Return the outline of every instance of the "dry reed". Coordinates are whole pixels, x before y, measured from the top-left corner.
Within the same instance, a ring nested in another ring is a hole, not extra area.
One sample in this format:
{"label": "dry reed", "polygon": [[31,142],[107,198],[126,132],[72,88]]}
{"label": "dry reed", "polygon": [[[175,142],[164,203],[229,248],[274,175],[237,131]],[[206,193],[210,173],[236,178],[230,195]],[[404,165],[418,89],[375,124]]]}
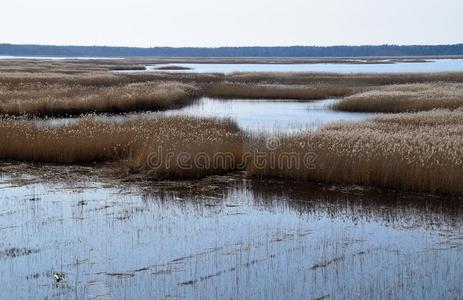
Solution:
{"label": "dry reed", "polygon": [[97,87],[63,84],[51,84],[31,83],[19,85],[0,84],[0,113],[6,115],[63,116],[90,113],[116,113],[137,111],[162,110],[174,108],[189,104],[198,96],[198,90],[191,85],[172,82],[163,82],[149,83],[138,83],[108,87]]}
{"label": "dry reed", "polygon": [[[196,178],[213,174],[218,174],[235,169],[242,156],[242,136],[236,125],[229,121],[180,117],[153,117],[148,115],[116,121],[111,119],[98,119],[91,114],[70,123],[58,126],[47,122],[18,118],[0,118],[0,136],[3,142],[0,146],[0,160],[70,164],[75,164],[111,161],[121,162],[125,169],[135,172],[140,172],[155,179],[166,178]],[[201,152],[199,159],[208,159],[215,162],[205,167],[193,162]],[[227,153],[233,160],[213,160],[215,153]]]}
{"label": "dry reed", "polygon": [[418,84],[396,85],[387,86],[380,89],[363,92],[346,98],[336,104],[334,108],[337,110],[360,112],[391,112],[389,113],[423,111],[441,108],[444,109],[455,109],[463,106],[463,84],[457,83],[429,83],[425,84]]}
{"label": "dry reed", "polygon": [[[379,116],[371,120],[355,123],[336,123],[315,131],[293,136],[280,136],[280,146],[271,151],[264,139],[251,137],[245,141],[237,126],[228,121],[223,121],[176,117],[151,117],[139,114],[136,118],[123,118],[118,121],[90,116],[75,120],[70,124],[58,126],[42,121],[17,118],[5,118],[0,121],[0,136],[3,142],[0,146],[0,159],[5,160],[52,163],[89,163],[101,161],[122,161],[123,169],[156,179],[169,178],[196,178],[213,174],[218,174],[237,169],[239,164],[246,165],[250,176],[273,177],[331,183],[371,185],[398,190],[461,195],[463,190],[463,110],[435,110],[426,112]],[[313,159],[310,165],[305,165],[305,157],[308,153]],[[264,153],[263,166],[261,155],[257,164],[257,155]],[[294,156],[299,165],[291,165]],[[220,160],[216,160],[218,154],[222,155]],[[195,161],[199,154],[200,162]]]}
{"label": "dry reed", "polygon": [[210,85],[204,89],[204,94],[210,97],[232,99],[230,98],[251,99],[282,99],[305,100],[314,100],[335,97],[339,97],[353,93],[353,89],[348,87],[332,85],[317,84],[309,85],[292,85],[270,84],[250,84],[230,83],[224,82]]}
{"label": "dry reed", "polygon": [[[385,89],[383,86],[394,84],[428,83],[438,81],[443,85],[463,82],[463,73],[411,74],[328,74],[306,73],[251,73],[217,74],[189,74],[153,73],[130,74],[101,71],[130,65],[126,64],[99,61],[92,63],[67,62],[59,63],[55,62],[39,63],[28,62],[21,68],[20,64],[0,63],[0,93],[5,94],[1,101],[0,113],[7,113],[15,115],[26,113],[47,115],[76,114],[92,112],[112,112],[113,108],[103,108],[108,105],[114,107],[115,112],[139,110],[163,109],[163,105],[158,106],[154,102],[137,104],[137,101],[126,101],[131,93],[144,93],[141,88],[144,83],[147,90],[158,84],[164,88],[169,81],[169,89],[182,84],[197,87],[195,96],[204,96],[226,98],[269,99],[287,99],[308,100],[350,96],[360,92]],[[89,100],[85,101],[81,98],[72,99],[72,92],[79,96],[88,95]],[[43,67],[46,71],[31,71],[37,65]],[[15,72],[1,72],[9,67],[15,67]],[[135,83],[141,84],[129,91],[127,86]],[[119,92],[126,98],[122,101],[118,100]],[[67,72],[63,73],[60,68],[66,68]],[[115,97],[108,101],[108,96]],[[129,102],[134,106],[125,105]],[[193,90],[187,87],[189,93]],[[396,89],[395,85],[389,89]],[[26,102],[29,107],[24,108]]]}
{"label": "dry reed", "polygon": [[[463,73],[409,74],[343,74],[284,73],[186,74],[151,73],[137,74],[115,74],[106,71],[127,68],[139,69],[142,62],[134,60],[120,63],[104,61],[90,62],[0,62],[0,112],[4,114],[64,115],[91,112],[120,112],[165,109],[187,104],[199,95],[231,98],[316,99],[332,97],[347,97],[339,106],[355,102],[358,111],[416,111],[437,108],[456,108],[461,106]],[[280,147],[270,151],[263,139],[249,138],[246,148],[253,153],[256,149],[265,154],[294,154],[303,162],[302,156],[308,153],[314,154],[314,165],[296,167],[269,163],[260,168],[256,167],[256,155],[246,162],[249,174],[256,176],[352,184],[374,185],[387,188],[436,193],[463,194],[463,109],[457,109],[381,116],[365,122],[333,124],[317,131],[294,136],[280,136]],[[119,161],[126,171],[142,173],[153,178],[194,178],[234,170],[243,158],[243,137],[236,125],[231,122],[177,117],[125,119],[116,122],[87,116],[65,125],[56,126],[43,121],[4,117],[0,119],[0,160],[7,160],[52,163],[89,163],[101,161]],[[192,161],[197,154],[204,154],[211,164],[200,166]],[[228,153],[233,159],[211,160],[218,153]],[[153,157],[163,159],[161,166],[154,166]],[[181,161],[169,159],[181,154],[186,154]]]}
{"label": "dry reed", "polygon": [[[436,110],[427,112],[379,116],[371,120],[355,123],[339,123],[330,125],[317,131],[294,136],[282,136],[280,146],[274,151],[268,149],[262,140],[258,140],[252,148],[266,154],[267,158],[273,156],[279,158],[291,153],[301,163],[296,168],[286,160],[279,164],[266,164],[262,167],[256,163],[256,158],[247,166],[251,175],[263,177],[276,177],[330,183],[372,185],[385,188],[421,192],[454,194],[463,195],[463,110]],[[304,157],[308,152],[314,160],[311,164],[303,164]]]}

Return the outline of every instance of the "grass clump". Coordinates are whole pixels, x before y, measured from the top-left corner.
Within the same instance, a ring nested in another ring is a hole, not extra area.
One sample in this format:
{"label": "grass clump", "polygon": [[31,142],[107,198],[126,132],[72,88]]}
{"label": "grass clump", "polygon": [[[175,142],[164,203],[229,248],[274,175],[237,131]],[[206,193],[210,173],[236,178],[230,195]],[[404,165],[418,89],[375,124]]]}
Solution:
{"label": "grass clump", "polygon": [[144,114],[119,119],[90,115],[59,125],[49,121],[18,118],[4,118],[0,120],[0,160],[71,164],[85,164],[97,162],[116,162],[124,173],[133,173],[154,179],[187,179],[225,173],[245,167],[249,175],[259,177],[273,177],[315,182],[365,185],[400,190],[440,194],[463,195],[463,109],[455,110],[435,110],[427,112],[381,115],[369,120],[356,123],[342,122],[329,125],[321,129],[293,135],[281,135],[276,143],[269,143],[265,137],[244,137],[237,125],[229,121],[183,117],[166,117]]}
{"label": "grass clump", "polygon": [[314,100],[342,96],[353,93],[352,88],[341,86],[320,84],[306,85],[295,85],[273,84],[248,84],[223,82],[209,85],[204,92],[208,97],[221,98],[260,99],[282,99],[305,100]]}
{"label": "grass clump", "polygon": [[398,85],[392,85],[353,95],[345,98],[334,106],[335,110],[358,112],[384,112],[391,113],[424,111],[441,108],[442,109],[454,109],[463,107],[463,84],[459,83],[441,83],[412,84]]}
{"label": "grass clump", "polygon": [[[341,123],[333,124],[314,132],[310,132],[294,136],[281,136],[280,145],[276,150],[270,150],[262,140],[258,140],[254,146],[260,153],[265,153],[267,158],[272,156],[279,160],[282,156],[292,155],[300,162],[299,167],[290,166],[287,160],[282,163],[259,164],[254,156],[247,169],[251,175],[261,177],[274,177],[330,183],[355,184],[375,186],[392,189],[431,193],[454,194],[459,195],[463,194],[463,110],[436,110],[428,112],[399,114],[393,115],[381,115],[371,120],[355,123]],[[308,152],[311,156],[310,164],[303,163],[304,157]]]}
{"label": "grass clump", "polygon": [[31,83],[19,85],[0,84],[0,114],[16,116],[24,115],[43,116],[60,116],[77,115],[89,113],[117,113],[137,111],[163,110],[180,107],[191,103],[198,95],[198,90],[194,86],[175,82],[149,82],[145,83],[136,83],[107,87],[84,86],[80,85]]}
{"label": "grass clump", "polygon": [[[44,121],[38,121],[19,118],[4,118],[0,120],[0,136],[3,142],[0,146],[0,159],[14,161],[71,164],[76,164],[113,161],[121,163],[124,170],[134,173],[141,173],[156,179],[165,178],[196,178],[212,174],[217,174],[235,169],[242,155],[242,136],[235,124],[229,121],[223,121],[182,117],[154,117],[146,115],[117,121],[110,119],[103,119],[90,115],[60,126]],[[234,160],[214,160],[215,153],[226,153]],[[204,167],[201,161],[197,164],[193,160],[200,156],[199,160],[206,158],[213,163]]]}

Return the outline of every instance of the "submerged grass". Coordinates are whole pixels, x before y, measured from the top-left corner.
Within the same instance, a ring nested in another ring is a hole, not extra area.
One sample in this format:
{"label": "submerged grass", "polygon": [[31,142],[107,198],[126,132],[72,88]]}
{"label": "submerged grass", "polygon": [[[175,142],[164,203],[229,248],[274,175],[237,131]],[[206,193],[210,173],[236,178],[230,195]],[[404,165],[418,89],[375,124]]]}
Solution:
{"label": "submerged grass", "polygon": [[[272,165],[268,163],[263,166],[256,161],[256,155],[248,166],[248,170],[251,175],[261,177],[274,177],[318,182],[369,185],[392,189],[431,193],[455,194],[459,195],[463,194],[463,110],[437,110],[428,112],[377,116],[371,120],[355,123],[339,123],[330,125],[320,130],[294,136],[280,136],[280,146],[275,150],[269,150],[264,140],[260,139],[251,143],[250,148],[265,154],[265,158],[276,157],[278,161]],[[309,164],[303,164],[304,156],[309,153],[313,161]],[[297,168],[293,165],[296,160],[300,163]],[[292,162],[287,158],[292,156]]]}
{"label": "submerged grass", "polygon": [[359,112],[386,112],[391,113],[425,111],[439,108],[454,109],[463,107],[463,84],[459,83],[441,83],[412,84],[400,85],[392,85],[350,96],[337,103],[334,108],[337,110]]}

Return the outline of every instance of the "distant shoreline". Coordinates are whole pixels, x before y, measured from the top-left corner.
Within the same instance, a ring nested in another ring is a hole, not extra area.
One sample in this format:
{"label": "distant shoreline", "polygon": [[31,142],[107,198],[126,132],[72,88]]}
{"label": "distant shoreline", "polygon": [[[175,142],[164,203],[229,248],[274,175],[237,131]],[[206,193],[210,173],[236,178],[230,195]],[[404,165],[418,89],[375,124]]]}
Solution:
{"label": "distant shoreline", "polygon": [[41,56],[64,57],[104,57],[108,58],[117,57],[169,57],[174,58],[187,57],[206,58],[204,57],[227,58],[322,58],[349,58],[372,57],[448,57],[463,56],[463,44],[443,45],[409,45],[405,46],[399,45],[351,46],[331,46],[327,47],[309,46],[269,47],[220,47],[216,48],[186,47],[156,47],[150,48],[128,47],[93,46],[66,46],[44,45],[23,45],[2,43],[0,47],[0,56]]}
{"label": "distant shoreline", "polygon": [[129,70],[144,70],[144,65],[187,64],[331,64],[384,64],[407,63],[426,63],[434,60],[447,59],[463,59],[463,55],[459,56],[397,56],[393,57],[389,56],[377,57],[147,57],[140,56],[136,57],[94,57],[72,56],[20,56],[4,55],[0,54],[0,61],[11,60],[22,60],[26,61],[41,60],[74,61],[79,61],[83,62],[88,61],[94,62],[109,61],[122,61],[136,65],[137,68]]}

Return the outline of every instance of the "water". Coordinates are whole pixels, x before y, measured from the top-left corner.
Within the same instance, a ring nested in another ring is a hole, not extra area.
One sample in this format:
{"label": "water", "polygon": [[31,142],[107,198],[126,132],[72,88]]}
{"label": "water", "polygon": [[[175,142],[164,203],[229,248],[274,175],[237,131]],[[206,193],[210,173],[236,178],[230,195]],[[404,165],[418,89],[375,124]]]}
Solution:
{"label": "water", "polygon": [[210,73],[256,72],[300,72],[345,73],[417,73],[440,72],[459,72],[463,71],[463,59],[440,59],[436,60],[431,60],[427,62],[404,62],[377,64],[331,63],[309,64],[185,64],[149,65],[146,70],[141,72],[161,71],[156,68],[175,65],[191,69],[189,70],[162,70],[162,72],[177,72]]}
{"label": "water", "polygon": [[[114,71],[125,73],[153,72],[198,73],[219,73],[248,72],[302,72],[341,73],[405,73],[409,72],[414,73],[443,72],[459,72],[463,71],[463,59],[437,59],[424,62],[406,62],[388,63],[388,60],[384,60],[385,63],[355,63],[356,59],[349,63],[322,63],[302,64],[298,63],[290,64],[261,64],[257,63],[251,64],[235,64],[213,63],[175,63],[167,64],[147,65],[145,70],[140,70]],[[106,60],[112,59],[119,60],[125,58],[109,57],[71,57],[49,56],[4,56],[0,55],[0,60],[26,59],[31,60]],[[189,70],[157,70],[161,67],[169,67],[172,66],[179,66]]]}
{"label": "water", "polygon": [[[233,120],[243,131],[253,134],[294,134],[306,130],[315,130],[323,126],[333,122],[344,121],[358,121],[365,120],[375,115],[374,113],[339,112],[331,109],[332,105],[340,100],[333,99],[312,101],[313,102],[287,100],[283,101],[277,100],[254,100],[238,99],[222,100],[203,97],[192,104],[180,109],[170,110],[163,112],[133,113],[113,116],[102,115],[94,117],[99,120],[113,122],[123,121],[129,119],[151,118],[162,116],[181,116],[204,117]],[[58,126],[75,124],[79,122],[79,118],[55,118],[44,121],[30,121],[49,125]]]}
{"label": "water", "polygon": [[[43,167],[6,165],[1,168],[0,191],[0,280],[2,284],[1,299],[167,299],[313,299],[323,297],[345,299],[361,298],[460,299],[463,295],[461,280],[463,273],[463,203],[456,200],[369,193],[356,190],[353,194],[277,182],[250,182],[238,176],[212,178],[198,182],[129,184],[110,179],[101,169],[78,167]],[[57,284],[53,278],[55,272],[66,278]]]}
{"label": "water", "polygon": [[240,128],[247,132],[256,133],[262,132],[267,133],[293,133],[304,130],[316,129],[331,122],[344,121],[356,121],[365,120],[374,114],[366,113],[338,112],[331,109],[331,106],[338,101],[333,99],[308,102],[304,101],[294,101],[288,100],[284,101],[268,100],[248,100],[244,99],[222,100],[213,99],[204,97],[194,104],[178,110],[166,112],[167,115],[180,115],[204,117],[214,117],[234,120]]}

